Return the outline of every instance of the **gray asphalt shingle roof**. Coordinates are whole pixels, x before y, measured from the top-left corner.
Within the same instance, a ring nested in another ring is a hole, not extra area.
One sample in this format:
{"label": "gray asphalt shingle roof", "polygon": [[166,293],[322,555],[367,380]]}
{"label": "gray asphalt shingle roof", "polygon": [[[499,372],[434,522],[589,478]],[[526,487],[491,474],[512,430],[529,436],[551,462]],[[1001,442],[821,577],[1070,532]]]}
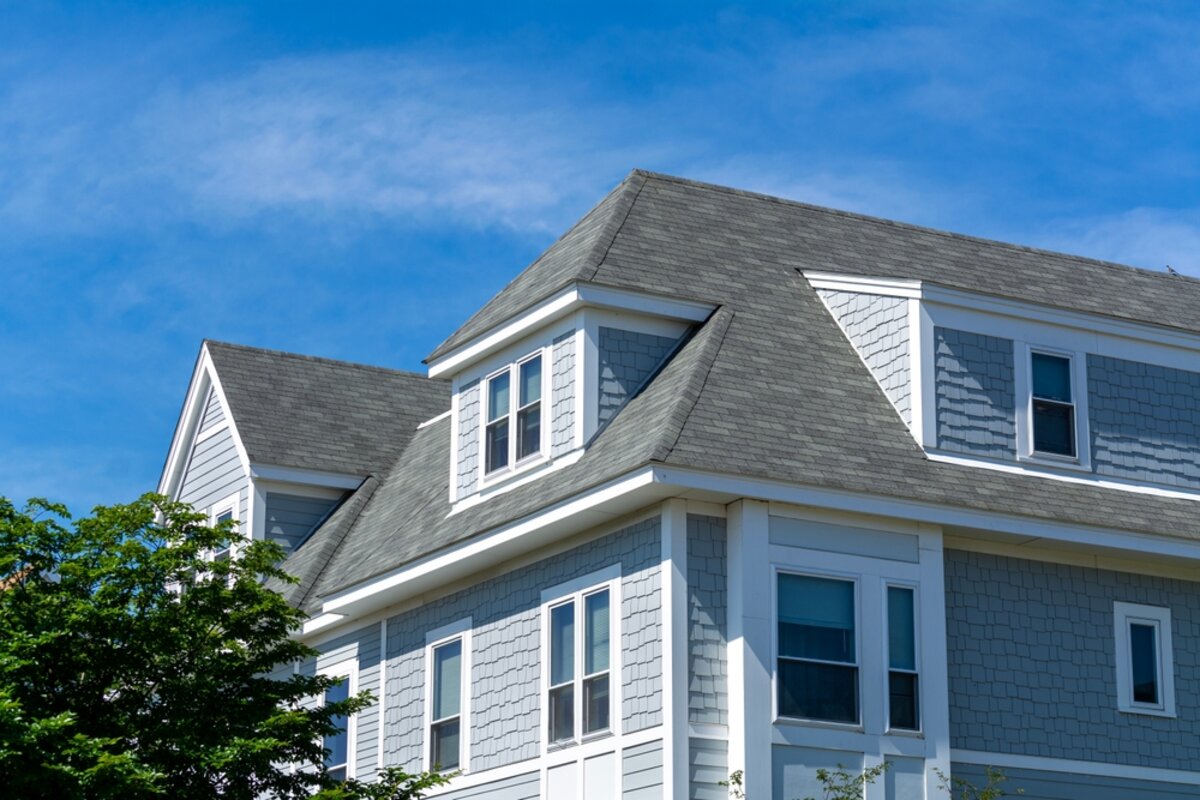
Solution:
{"label": "gray asphalt shingle roof", "polygon": [[404,448],[418,424],[449,409],[449,383],[414,373],[216,342],[205,341],[223,388],[239,435],[252,463],[358,475],[372,474],[385,469]]}
{"label": "gray asphalt shingle roof", "polygon": [[646,464],[657,463],[1041,519],[1197,540],[1196,502],[929,461],[800,272],[814,270],[904,278],[1199,331],[1200,282],[1084,259],[933,231],[637,171],[432,354],[435,358],[575,280],[705,301],[719,307],[655,379],[617,415],[577,463],[449,517],[448,495],[449,420],[416,431],[407,447],[393,445],[390,462],[353,516],[325,524],[284,566],[319,572],[304,592],[310,609],[328,594],[540,509]]}

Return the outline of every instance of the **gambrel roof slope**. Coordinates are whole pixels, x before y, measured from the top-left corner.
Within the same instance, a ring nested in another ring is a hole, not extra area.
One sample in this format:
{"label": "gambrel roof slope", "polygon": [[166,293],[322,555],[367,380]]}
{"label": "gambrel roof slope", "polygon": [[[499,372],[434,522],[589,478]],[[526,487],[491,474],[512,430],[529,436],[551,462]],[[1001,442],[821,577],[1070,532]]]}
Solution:
{"label": "gambrel roof slope", "polygon": [[1100,262],[933,231],[637,171],[431,355],[435,359],[576,280],[710,303],[718,308],[654,381],[616,417],[577,463],[450,516],[448,493],[450,433],[446,419],[419,431],[391,466],[349,527],[326,525],[285,566],[292,569],[331,551],[305,598],[311,609],[319,598],[528,514],[645,465],[653,463],[976,510],[1196,540],[1196,502],[931,461],[924,454],[800,271],[817,270],[910,279],[1200,332],[1200,282]]}

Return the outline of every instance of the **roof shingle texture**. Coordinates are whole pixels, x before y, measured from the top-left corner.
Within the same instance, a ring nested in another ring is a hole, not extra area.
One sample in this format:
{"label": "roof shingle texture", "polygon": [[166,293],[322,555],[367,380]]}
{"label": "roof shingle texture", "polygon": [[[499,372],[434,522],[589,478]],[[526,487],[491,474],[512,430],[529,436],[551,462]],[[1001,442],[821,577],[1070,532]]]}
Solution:
{"label": "roof shingle texture", "polygon": [[252,463],[365,476],[385,470],[407,444],[418,424],[449,409],[449,384],[419,374],[209,341],[205,342],[223,387],[238,434]]}
{"label": "roof shingle texture", "polygon": [[[434,353],[435,357],[576,280],[705,301],[719,307],[659,375],[612,420],[577,463],[449,517],[448,500],[449,421],[420,430],[405,451],[394,449],[392,463],[348,530],[327,523],[284,567],[298,561],[309,547],[332,554],[307,598],[312,609],[322,597],[528,514],[647,464],[657,463],[968,509],[1172,537],[1199,538],[1195,502],[929,461],[800,272],[818,270],[910,279],[1197,331],[1200,282],[1099,262],[917,228],[637,171]],[[345,536],[331,551],[327,539]]]}

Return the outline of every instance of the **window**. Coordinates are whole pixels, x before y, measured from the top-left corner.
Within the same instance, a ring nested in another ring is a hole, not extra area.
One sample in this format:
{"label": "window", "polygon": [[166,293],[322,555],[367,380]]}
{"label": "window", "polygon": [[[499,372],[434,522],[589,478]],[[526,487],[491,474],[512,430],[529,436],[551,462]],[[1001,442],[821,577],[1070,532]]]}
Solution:
{"label": "window", "polygon": [[[236,509],[241,497],[237,493],[213,506],[210,522],[210,525],[215,526],[220,523],[231,520],[237,522]],[[233,550],[233,544],[230,540],[221,548],[213,551],[210,558],[214,561],[222,561],[227,560],[231,557]],[[234,531],[238,530],[235,524]]]}
{"label": "window", "polygon": [[887,586],[888,637],[888,656],[889,728],[904,730],[920,730],[919,695],[915,618],[914,610],[915,592],[911,587]]}
{"label": "window", "polygon": [[[485,473],[492,473],[540,453],[542,449],[542,357],[537,353],[488,378],[486,384]],[[514,381],[517,387],[515,393],[512,388]]]}
{"label": "window", "polygon": [[856,585],[850,580],[781,573],[778,577],[778,711],[781,716],[846,723],[859,723],[859,697],[855,599]]}
{"label": "window", "polygon": [[430,735],[430,762],[433,768],[443,770],[456,770],[460,763],[460,718],[462,687],[462,661],[463,641],[461,637],[434,647],[432,652],[433,672],[432,701]]}
{"label": "window", "polygon": [[[323,738],[322,745],[326,751],[325,764],[331,777],[337,780],[345,780],[354,776],[355,719],[344,715],[337,715],[330,720],[338,731]],[[344,701],[355,694],[357,665],[356,661],[347,661],[328,668],[321,669],[320,674],[339,679],[337,683],[327,689],[321,699],[324,705]]]}
{"label": "window", "polygon": [[611,727],[612,692],[611,687],[611,653],[613,618],[611,612],[612,592],[606,587],[581,592],[548,607],[548,641],[549,651],[547,708],[548,740],[551,744],[572,742],[580,738],[609,731]]}
{"label": "window", "polygon": [[1072,358],[1034,351],[1031,354],[1031,369],[1030,373],[1032,401],[1031,415],[1033,443],[1032,448],[1035,453],[1070,457],[1074,458],[1077,453],[1075,437],[1075,409],[1072,390]]}
{"label": "window", "polygon": [[1170,612],[1168,608],[1114,602],[1114,617],[1118,703],[1119,711],[1168,716],[1175,716],[1173,665]]}

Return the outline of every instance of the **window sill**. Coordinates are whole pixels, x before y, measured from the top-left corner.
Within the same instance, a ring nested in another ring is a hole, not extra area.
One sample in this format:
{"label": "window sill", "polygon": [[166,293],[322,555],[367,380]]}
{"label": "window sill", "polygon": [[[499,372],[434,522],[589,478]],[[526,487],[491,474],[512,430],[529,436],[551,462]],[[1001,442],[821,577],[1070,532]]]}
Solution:
{"label": "window sill", "polygon": [[1079,457],[1058,456],[1053,454],[1037,453],[1019,454],[1016,459],[1020,463],[1038,466],[1053,469],[1060,469],[1076,471],[1090,474],[1092,471],[1090,466],[1080,461]]}
{"label": "window sill", "polygon": [[1129,714],[1173,719],[1178,717],[1175,711],[1161,708],[1145,707],[1127,706],[1118,708],[1118,712],[1124,714]]}
{"label": "window sill", "polygon": [[540,452],[529,456],[511,465],[483,475],[480,481],[481,490],[502,484],[536,467],[550,462],[550,455]]}
{"label": "window sill", "polygon": [[821,720],[816,720],[800,718],[785,717],[779,716],[774,720],[774,724],[779,725],[793,727],[816,728],[861,733],[865,732],[862,723],[849,723]]}
{"label": "window sill", "polygon": [[890,728],[884,734],[888,736],[894,736],[915,739],[924,739],[924,732],[919,730],[898,729]]}

